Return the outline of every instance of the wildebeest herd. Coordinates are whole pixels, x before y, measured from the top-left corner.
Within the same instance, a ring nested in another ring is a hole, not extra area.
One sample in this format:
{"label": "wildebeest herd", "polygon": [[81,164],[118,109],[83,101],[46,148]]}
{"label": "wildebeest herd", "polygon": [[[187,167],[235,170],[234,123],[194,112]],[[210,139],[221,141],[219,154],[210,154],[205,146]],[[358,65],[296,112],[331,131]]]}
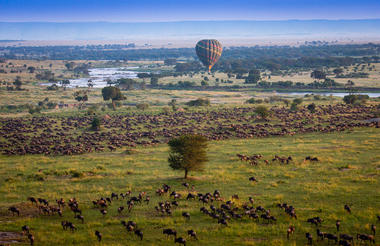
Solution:
{"label": "wildebeest herd", "polygon": [[283,107],[272,107],[270,111],[275,123],[268,121],[258,121],[258,117],[253,112],[253,108],[248,107],[215,109],[206,111],[147,114],[130,113],[114,115],[110,118],[103,118],[104,131],[89,131],[89,127],[93,117],[89,116],[77,117],[54,117],[42,116],[30,118],[0,118],[0,150],[3,154],[10,155],[38,154],[53,155],[69,155],[111,150],[126,146],[147,145],[168,142],[171,138],[186,134],[198,133],[205,136],[211,140],[218,140],[232,138],[246,138],[291,135],[298,133],[342,131],[355,127],[379,127],[379,122],[372,122],[366,121],[374,116],[376,106],[354,106],[339,104],[337,105],[318,106],[315,113],[310,113],[305,107],[295,112]]}
{"label": "wildebeest herd", "polygon": [[[346,246],[353,245],[354,242],[375,244],[376,226],[373,220],[370,230],[363,229],[352,234],[341,228],[345,226],[345,218],[337,219],[334,226],[328,225],[320,215],[309,218],[303,218],[297,215],[295,207],[287,203],[277,203],[265,207],[257,202],[252,196],[241,201],[237,193],[230,198],[224,197],[218,189],[211,192],[197,192],[194,186],[187,183],[182,183],[185,189],[175,191],[173,187],[164,184],[156,190],[154,195],[157,202],[154,207],[150,206],[151,197],[148,192],[142,191],[136,193],[129,190],[125,192],[113,192],[107,196],[96,198],[90,203],[85,201],[80,203],[75,197],[66,201],[62,198],[51,202],[44,198],[28,197],[27,201],[39,211],[39,216],[54,216],[56,223],[60,223],[62,230],[74,233],[81,229],[76,225],[76,221],[81,224],[86,223],[86,210],[98,210],[101,217],[110,216],[107,211],[115,210],[120,215],[128,216],[135,207],[144,207],[157,217],[171,217],[178,207],[186,208],[199,203],[199,214],[209,219],[209,223],[213,223],[221,228],[228,227],[232,223],[252,222],[261,225],[274,225],[288,215],[291,220],[301,220],[305,227],[310,224],[310,231],[306,233],[302,240],[309,245],[314,245],[325,241],[329,244],[331,243]],[[203,239],[198,235],[196,228],[188,229],[186,234],[180,236],[176,227],[162,227],[161,231],[163,240],[173,240],[174,244],[178,243],[185,246],[189,242],[197,242]],[[128,235],[142,241],[150,235],[144,235],[144,229],[133,220],[120,220],[120,233]],[[28,225],[23,225],[21,230],[32,246],[37,239],[33,234],[39,228],[32,228]],[[297,228],[291,224],[284,233],[288,241],[294,238]],[[346,216],[353,216],[361,211],[355,211],[350,204],[342,204],[342,210],[346,210]],[[93,231],[93,236],[90,240],[102,242],[104,235],[99,228]],[[8,210],[15,216],[19,216],[23,214],[22,208],[11,206]],[[181,213],[185,221],[190,221],[194,214],[185,211]],[[72,212],[73,219],[59,219],[66,214]],[[380,221],[379,214],[376,221]],[[322,231],[323,227],[329,231]]]}

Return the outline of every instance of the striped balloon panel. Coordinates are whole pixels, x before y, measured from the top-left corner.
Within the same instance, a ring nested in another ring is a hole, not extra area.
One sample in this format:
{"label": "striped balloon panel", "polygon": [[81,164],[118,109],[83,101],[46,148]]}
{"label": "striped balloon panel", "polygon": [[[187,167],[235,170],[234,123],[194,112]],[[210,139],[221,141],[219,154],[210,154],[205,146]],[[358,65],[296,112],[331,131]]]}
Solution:
{"label": "striped balloon panel", "polygon": [[205,66],[210,70],[213,65],[217,62],[221,55],[222,51],[222,46],[219,41],[215,40],[200,40],[196,45],[196,52],[199,58],[203,64]]}

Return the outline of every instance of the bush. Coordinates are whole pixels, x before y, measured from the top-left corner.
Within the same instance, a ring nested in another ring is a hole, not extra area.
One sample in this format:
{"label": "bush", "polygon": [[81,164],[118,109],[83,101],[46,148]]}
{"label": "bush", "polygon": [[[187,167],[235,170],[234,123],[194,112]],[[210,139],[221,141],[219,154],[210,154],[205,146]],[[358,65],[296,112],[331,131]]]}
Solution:
{"label": "bush", "polygon": [[290,110],[293,111],[297,111],[298,109],[298,105],[297,104],[293,102],[291,105]]}
{"label": "bush", "polygon": [[262,106],[257,106],[254,111],[257,114],[263,119],[264,119],[269,115],[269,111],[266,106],[260,105]]}
{"label": "bush", "polygon": [[101,123],[99,118],[97,117],[93,118],[93,119],[91,123],[91,128],[92,130],[96,130],[96,131],[100,130]]}
{"label": "bush", "polygon": [[255,104],[256,103],[256,99],[252,97],[253,98],[251,98],[245,101],[247,102],[244,103],[251,104]]}
{"label": "bush", "polygon": [[69,171],[70,175],[75,178],[79,178],[84,176],[83,172],[78,171],[78,170],[73,169]]}
{"label": "bush", "polygon": [[302,98],[297,98],[293,100],[293,103],[297,105],[301,104],[303,102]]}
{"label": "bush", "polygon": [[365,103],[369,98],[369,96],[367,95],[346,95],[345,97],[344,95],[343,101],[347,104],[358,104]]}
{"label": "bush", "polygon": [[47,89],[49,91],[55,91],[59,89],[57,85],[55,84],[50,85],[52,86],[47,86],[46,90]]}
{"label": "bush", "polygon": [[41,107],[37,106],[35,106],[29,105],[28,108],[28,112],[31,114],[40,113],[41,111]]}
{"label": "bush", "polygon": [[186,103],[186,105],[191,106],[208,106],[210,105],[210,101],[209,99],[205,99],[199,98],[195,100],[192,100]]}
{"label": "bush", "polygon": [[321,100],[321,96],[319,95],[314,95],[314,100]]}
{"label": "bush", "polygon": [[312,113],[314,113],[316,108],[316,106],[313,102],[311,105],[310,103],[307,107],[308,110]]}
{"label": "bush", "polygon": [[139,103],[141,104],[137,104],[136,107],[137,109],[145,111],[143,110],[145,110],[149,108],[149,104],[147,103]]}
{"label": "bush", "polygon": [[94,105],[90,106],[87,110],[87,114],[90,115],[95,115],[98,109],[98,106],[97,105]]}

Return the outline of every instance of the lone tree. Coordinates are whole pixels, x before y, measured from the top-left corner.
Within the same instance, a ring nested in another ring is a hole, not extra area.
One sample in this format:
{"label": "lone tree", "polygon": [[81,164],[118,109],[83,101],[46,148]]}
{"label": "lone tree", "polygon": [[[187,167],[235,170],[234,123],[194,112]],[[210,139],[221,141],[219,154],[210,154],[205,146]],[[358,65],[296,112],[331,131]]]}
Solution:
{"label": "lone tree", "polygon": [[173,111],[176,111],[177,107],[177,100],[176,99],[172,99],[168,104],[170,106],[171,106]]}
{"label": "lone tree", "polygon": [[20,76],[17,76],[16,79],[13,84],[16,86],[16,90],[21,90],[22,83],[21,78]]}
{"label": "lone tree", "polygon": [[59,82],[64,89],[65,91],[66,89],[66,88],[70,83],[70,81],[66,79],[64,80],[59,81]]}
{"label": "lone tree", "polygon": [[316,105],[313,103],[312,103],[308,105],[307,108],[311,113],[315,113],[316,109]]}
{"label": "lone tree", "polygon": [[125,98],[122,94],[119,88],[117,87],[111,86],[107,86],[109,87],[104,87],[102,90],[102,94],[103,98],[105,101],[112,100],[113,111],[114,110],[116,110],[116,107],[115,102],[120,100],[124,100]]}
{"label": "lone tree", "polygon": [[86,90],[82,90],[74,92],[73,97],[74,95],[75,100],[76,100],[80,103],[79,108],[82,108],[83,104],[87,101],[88,101],[88,97],[87,92]]}
{"label": "lone tree", "polygon": [[261,81],[260,71],[256,69],[252,69],[254,70],[250,70],[248,75],[246,79],[245,78],[245,83],[248,84],[253,84],[251,83],[256,84],[260,79]]}
{"label": "lone tree", "polygon": [[311,78],[313,78],[319,80],[326,79],[326,73],[322,71],[318,70],[314,70],[311,74]]}
{"label": "lone tree", "polygon": [[92,130],[99,131],[100,129],[101,123],[99,118],[98,117],[94,117],[91,123],[91,128]]}
{"label": "lone tree", "polygon": [[186,179],[189,171],[200,171],[204,169],[204,164],[208,161],[206,152],[207,148],[207,140],[205,137],[197,135],[186,135],[170,140],[168,144],[170,148],[169,159],[168,157],[169,166],[174,170],[184,170],[185,174],[184,178]]}
{"label": "lone tree", "polygon": [[261,106],[257,106],[254,111],[257,114],[263,119],[265,119],[269,114],[269,109],[268,111],[267,107],[260,105]]}

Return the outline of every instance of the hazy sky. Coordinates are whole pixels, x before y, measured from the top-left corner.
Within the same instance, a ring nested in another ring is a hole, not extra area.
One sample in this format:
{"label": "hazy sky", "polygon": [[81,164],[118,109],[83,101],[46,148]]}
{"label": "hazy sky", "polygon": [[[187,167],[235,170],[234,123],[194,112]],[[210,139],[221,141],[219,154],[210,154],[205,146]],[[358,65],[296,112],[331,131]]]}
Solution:
{"label": "hazy sky", "polygon": [[90,21],[135,22],[168,21],[195,20],[273,20],[296,19],[361,19],[380,18],[380,0],[259,0],[177,0],[0,0],[0,21],[49,21],[53,22]]}

